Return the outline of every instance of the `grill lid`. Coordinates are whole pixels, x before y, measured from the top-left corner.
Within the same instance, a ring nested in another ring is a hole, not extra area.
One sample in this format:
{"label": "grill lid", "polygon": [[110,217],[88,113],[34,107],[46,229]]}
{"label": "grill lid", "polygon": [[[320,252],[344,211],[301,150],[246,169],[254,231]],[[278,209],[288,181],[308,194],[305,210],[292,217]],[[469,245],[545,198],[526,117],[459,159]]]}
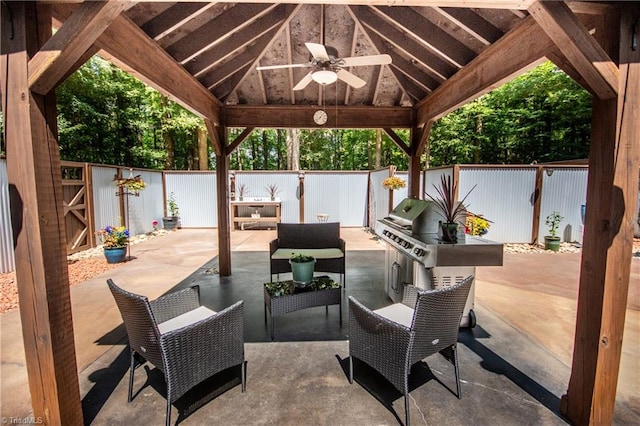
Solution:
{"label": "grill lid", "polygon": [[442,219],[438,212],[434,202],[427,200],[414,199],[410,198],[404,198],[390,213],[386,220],[414,234],[421,233],[438,233],[438,220]]}

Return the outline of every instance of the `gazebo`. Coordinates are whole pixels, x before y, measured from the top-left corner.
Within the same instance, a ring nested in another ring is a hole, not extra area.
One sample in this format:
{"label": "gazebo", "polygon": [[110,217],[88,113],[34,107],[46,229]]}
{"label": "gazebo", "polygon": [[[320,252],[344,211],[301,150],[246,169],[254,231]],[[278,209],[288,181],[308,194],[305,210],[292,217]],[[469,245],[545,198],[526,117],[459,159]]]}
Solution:
{"label": "gazebo", "polygon": [[[82,424],[66,258],[61,176],[56,123],[55,87],[96,53],[104,57],[204,118],[216,156],[220,274],[231,275],[228,171],[230,155],[255,127],[292,128],[382,128],[409,157],[409,195],[419,197],[420,156],[427,148],[432,122],[548,58],[594,95],[586,218],[572,370],[561,412],[574,424],[608,424],[613,416],[628,291],[640,161],[640,3],[515,0],[436,0],[395,2],[375,0],[279,2],[152,2],[63,0],[30,2],[2,2],[1,45],[2,106],[6,141],[17,276],[27,365],[34,414],[48,424]],[[388,54],[391,63],[373,64],[339,59]],[[306,42],[326,46],[326,56],[311,55]],[[410,129],[410,141],[406,144],[394,131],[399,128]],[[245,128],[235,140],[228,140],[228,127]],[[304,64],[295,68],[255,69],[262,66]],[[327,71],[336,83],[321,80],[315,71]],[[324,111],[327,120],[313,121],[317,110]],[[294,89],[304,79],[305,86]]]}

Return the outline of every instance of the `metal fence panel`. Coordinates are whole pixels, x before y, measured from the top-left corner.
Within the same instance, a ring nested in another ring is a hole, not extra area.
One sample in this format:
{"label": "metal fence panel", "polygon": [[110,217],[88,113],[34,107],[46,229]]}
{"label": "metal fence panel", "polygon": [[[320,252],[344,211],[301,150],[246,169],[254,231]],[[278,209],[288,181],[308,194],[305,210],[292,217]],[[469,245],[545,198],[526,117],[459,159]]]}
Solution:
{"label": "metal fence panel", "polygon": [[167,199],[172,192],[179,209],[181,227],[202,228],[217,228],[218,224],[217,211],[217,202],[216,177],[215,172],[172,172],[170,173],[165,173],[166,193]]}
{"label": "metal fence panel", "polygon": [[582,241],[583,218],[581,214],[581,206],[586,204],[588,168],[557,168],[545,167],[542,176],[541,204],[540,209],[540,221],[538,241],[543,242],[545,235],[549,235],[549,227],[545,223],[547,216],[555,210],[564,218],[559,225],[558,234],[562,240],[567,242]]}
{"label": "metal fence panel", "polygon": [[13,236],[10,213],[9,192],[8,175],[7,173],[6,160],[0,158],[0,246],[0,273],[6,273],[14,270],[15,264]]}
{"label": "metal fence panel", "polygon": [[371,215],[370,220],[369,227],[374,228],[375,226],[375,222],[389,215],[389,191],[382,186],[382,181],[388,177],[389,177],[389,169],[388,168],[370,172],[370,193],[369,206]]}
{"label": "metal fence panel", "polygon": [[[240,184],[244,184],[249,191],[244,196],[253,197],[264,197],[267,201],[270,197],[267,188],[268,185],[276,185],[278,189],[276,196],[281,200],[281,221],[285,223],[299,223],[299,173],[288,171],[271,172],[263,171],[235,171],[236,193]],[[250,207],[240,207],[239,215],[247,215],[252,212],[245,211]],[[271,215],[276,213],[268,212],[264,215]]]}
{"label": "metal fence panel", "polygon": [[153,230],[153,220],[158,221],[158,227],[162,228],[163,206],[163,193],[162,172],[158,171],[140,170],[132,170],[133,175],[140,175],[146,184],[146,188],[140,192],[139,196],[128,196],[128,200],[125,200],[125,213],[128,204],[128,226],[131,235],[143,234]]}
{"label": "metal fence panel", "polygon": [[305,176],[305,223],[313,223],[318,221],[317,214],[329,214],[328,222],[338,222],[344,227],[359,226],[365,226],[367,219],[366,215],[367,197],[368,172],[339,172],[331,173],[307,172]]}
{"label": "metal fence panel", "polygon": [[463,197],[476,185],[475,189],[471,192],[465,202],[471,212],[482,215],[493,222],[485,238],[495,241],[506,243],[530,243],[533,218],[533,206],[536,176],[536,168],[514,168],[502,167],[493,169],[489,168],[461,168],[459,174],[459,196]]}
{"label": "metal fence panel", "polygon": [[118,191],[116,184],[113,180],[117,173],[118,167],[95,166],[91,165],[91,170],[93,193],[94,219],[94,225],[96,229],[92,230],[94,232],[109,225],[113,226],[117,226],[124,222],[120,212],[119,203],[119,197],[115,195]]}

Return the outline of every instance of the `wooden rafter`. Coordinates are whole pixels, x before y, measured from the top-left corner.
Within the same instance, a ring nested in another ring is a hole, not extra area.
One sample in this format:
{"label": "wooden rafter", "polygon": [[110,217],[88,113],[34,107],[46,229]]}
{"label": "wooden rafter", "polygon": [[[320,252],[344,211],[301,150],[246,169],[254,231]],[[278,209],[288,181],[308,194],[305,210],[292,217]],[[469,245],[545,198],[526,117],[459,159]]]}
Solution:
{"label": "wooden rafter", "polygon": [[404,33],[392,25],[372,9],[368,7],[360,6],[349,6],[361,22],[366,25],[368,30],[373,31],[399,49],[400,49],[420,63],[424,68],[429,70],[433,73],[433,77],[443,82],[457,71],[457,67],[442,58],[437,54],[417,41],[414,37],[409,37]]}
{"label": "wooden rafter", "polygon": [[[96,41],[96,45],[104,51],[103,55],[118,66],[197,114],[218,121],[220,115],[221,103],[178,64],[137,26],[127,17],[120,14]],[[72,5],[62,4],[57,4],[53,6],[54,16],[61,21],[65,21],[72,13]]]}
{"label": "wooden rafter", "polygon": [[469,9],[454,8],[448,7],[434,7],[433,9],[454,23],[466,32],[478,40],[483,44],[488,46],[499,39],[503,34],[500,30]]}
{"label": "wooden rafter", "polygon": [[604,50],[589,33],[566,4],[562,2],[545,2],[537,1],[530,6],[529,11],[533,17],[587,82],[593,91],[602,99],[609,99],[617,96],[618,68]]}
{"label": "wooden rafter", "polygon": [[[417,125],[421,125],[427,121],[435,120],[472,99],[476,98],[498,86],[502,82],[514,74],[520,72],[540,60],[554,47],[553,43],[531,17],[524,20],[517,26],[495,43],[486,49],[464,68],[440,86],[418,104]],[[520,48],[527,45],[526,49]],[[510,51],[509,55],[503,54]]]}
{"label": "wooden rafter", "polygon": [[125,3],[120,1],[100,2],[84,2],[54,35],[49,39],[29,62],[29,84],[32,90],[40,94],[47,94],[58,85],[67,74],[68,70],[81,58],[103,32],[119,15],[124,9]]}
{"label": "wooden rafter", "polygon": [[423,40],[428,47],[435,53],[447,61],[459,68],[472,60],[475,55],[475,52],[428,20],[424,20],[420,26],[410,25],[421,20],[421,15],[411,8],[381,8],[379,7],[375,9],[389,18],[394,21],[397,26],[415,38]]}

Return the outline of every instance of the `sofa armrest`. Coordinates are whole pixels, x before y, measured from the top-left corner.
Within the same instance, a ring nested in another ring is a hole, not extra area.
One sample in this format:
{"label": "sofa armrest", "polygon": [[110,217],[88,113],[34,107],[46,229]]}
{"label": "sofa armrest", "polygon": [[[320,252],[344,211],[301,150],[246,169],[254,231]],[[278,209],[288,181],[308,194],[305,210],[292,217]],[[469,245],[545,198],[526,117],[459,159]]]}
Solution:
{"label": "sofa armrest", "polygon": [[270,257],[279,247],[279,243],[278,239],[275,239],[269,242],[270,253]]}

